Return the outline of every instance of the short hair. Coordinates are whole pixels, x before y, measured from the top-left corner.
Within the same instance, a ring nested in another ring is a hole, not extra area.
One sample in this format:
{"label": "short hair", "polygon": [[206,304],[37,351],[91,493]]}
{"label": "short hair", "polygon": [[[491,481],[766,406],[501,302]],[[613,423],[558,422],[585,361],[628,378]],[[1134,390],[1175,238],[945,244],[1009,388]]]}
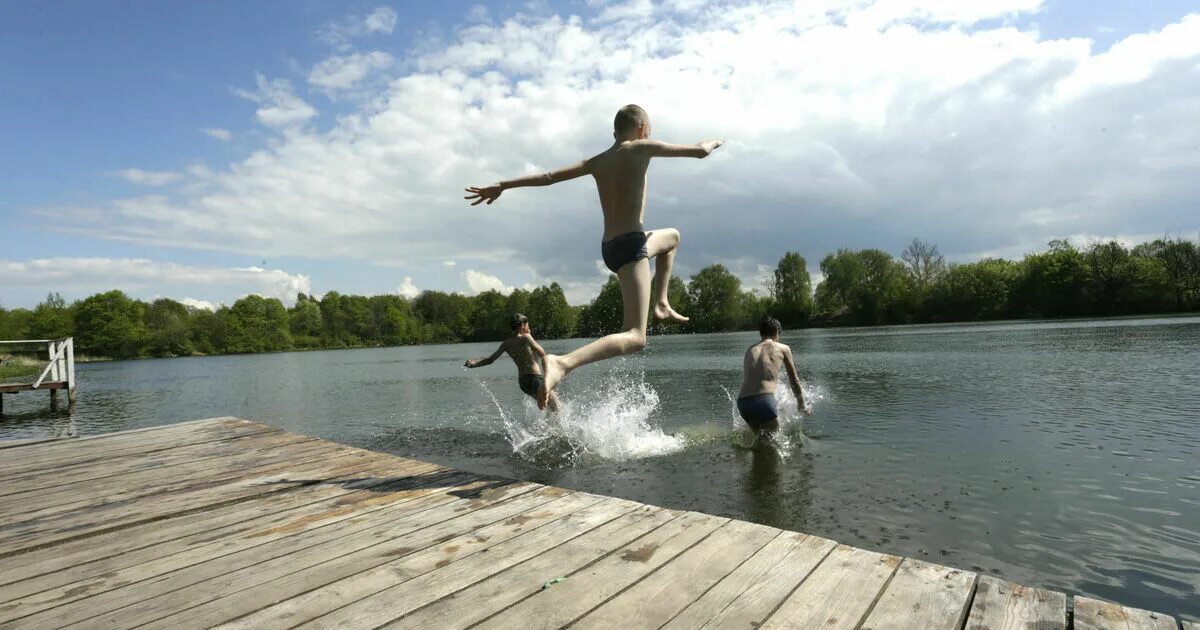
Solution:
{"label": "short hair", "polygon": [[518,313],[514,313],[511,318],[510,323],[511,329],[515,331],[521,328],[524,324],[528,323],[528,319],[525,315]]}
{"label": "short hair", "polygon": [[643,108],[635,104],[629,104],[619,109],[614,119],[614,131],[618,134],[623,134],[636,129],[640,126],[648,123],[649,119],[648,115]]}
{"label": "short hair", "polygon": [[774,337],[780,334],[782,327],[779,321],[768,315],[762,318],[759,325],[759,330],[761,337],[765,338],[770,337]]}

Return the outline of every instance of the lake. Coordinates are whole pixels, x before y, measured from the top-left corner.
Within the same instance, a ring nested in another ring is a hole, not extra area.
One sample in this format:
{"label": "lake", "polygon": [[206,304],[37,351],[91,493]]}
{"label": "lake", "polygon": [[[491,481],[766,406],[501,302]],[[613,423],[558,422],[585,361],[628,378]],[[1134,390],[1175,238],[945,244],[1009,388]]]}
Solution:
{"label": "lake", "polygon": [[[491,354],[493,343],[80,364],[77,413],[49,413],[46,394],[7,396],[0,440],[76,432],[92,434],[229,414],[340,442],[471,470],[542,482],[673,508],[702,511],[820,535],[863,548],[910,556],[1040,586],[1174,614],[1200,614],[1200,317],[1089,321],[1029,322],[785,331],[782,340],[792,345],[815,413],[800,423],[791,400],[787,433],[778,454],[752,449],[733,412],[743,349],[758,339],[754,333],[654,337],[640,357],[586,367],[567,379],[560,391],[567,406],[559,417],[546,418],[517,390],[515,370],[507,359],[477,370],[462,369],[463,359]],[[579,339],[543,342],[550,353],[575,348]]]}

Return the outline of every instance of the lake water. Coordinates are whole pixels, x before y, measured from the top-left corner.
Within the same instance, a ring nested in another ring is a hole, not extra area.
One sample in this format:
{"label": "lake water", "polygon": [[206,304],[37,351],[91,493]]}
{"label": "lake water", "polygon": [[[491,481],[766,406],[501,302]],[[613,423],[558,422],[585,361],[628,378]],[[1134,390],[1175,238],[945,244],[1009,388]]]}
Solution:
{"label": "lake water", "polygon": [[[81,364],[77,413],[49,413],[45,394],[7,397],[0,439],[70,432],[98,433],[229,414],[336,441],[472,470],[549,483],[679,509],[697,510],[825,536],[842,542],[1175,614],[1200,615],[1200,317],[812,330],[783,333],[793,347],[816,412],[800,426],[793,416],[780,456],[747,449],[728,394],[737,391],[742,351],[757,338],[753,333],[656,337],[638,358],[591,366],[572,375],[560,390],[569,408],[549,421],[518,391],[511,362],[467,372],[461,361],[491,353],[495,343]],[[580,341],[544,342],[550,352],[563,352]]]}

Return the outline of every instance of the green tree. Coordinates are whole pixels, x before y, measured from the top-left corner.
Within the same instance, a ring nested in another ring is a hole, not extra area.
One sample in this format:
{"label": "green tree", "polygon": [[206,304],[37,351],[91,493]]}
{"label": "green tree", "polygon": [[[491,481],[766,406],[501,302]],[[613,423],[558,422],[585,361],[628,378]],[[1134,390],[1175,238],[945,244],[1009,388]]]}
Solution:
{"label": "green tree", "polygon": [[370,297],[369,303],[377,331],[379,343],[387,345],[406,345],[420,343],[421,339],[421,325],[413,313],[411,303],[403,297],[393,294]]}
{"label": "green tree", "polygon": [[7,311],[0,307],[0,340],[8,340],[27,339],[32,337],[28,332],[33,315],[32,311],[22,308],[18,308]]}
{"label": "green tree", "polygon": [[780,320],[782,324],[788,327],[795,327],[805,325],[813,314],[813,295],[810,275],[804,258],[796,252],[787,252],[779,261],[772,277],[768,284],[770,294],[773,299],[773,315]]}
{"label": "green tree", "polygon": [[472,333],[471,339],[475,341],[498,341],[508,337],[511,331],[510,323],[512,314],[508,309],[508,298],[496,290],[488,290],[473,297],[473,305],[470,326]]}
{"label": "green tree", "polygon": [[1013,305],[1029,315],[1053,317],[1073,315],[1081,313],[1085,304],[1085,288],[1087,281],[1087,273],[1082,254],[1065,240],[1051,240],[1047,251],[1027,255],[1022,262],[1022,276]]}
{"label": "green tree", "polygon": [[826,256],[820,265],[825,278],[817,290],[817,308],[828,317],[847,319],[855,323],[866,325],[908,322],[916,308],[918,301],[915,288],[903,265],[881,250],[871,249],[856,251],[841,249],[837,253]]}
{"label": "green tree", "polygon": [[193,351],[202,354],[217,354],[226,352],[226,323],[229,312],[228,307],[222,307],[215,311],[210,311],[206,309],[196,309],[192,311],[188,322],[189,334]]}
{"label": "green tree", "polygon": [[150,304],[145,313],[145,321],[148,332],[147,352],[153,356],[185,356],[193,353],[189,324],[189,313],[187,307],[176,301],[161,297]]}
{"label": "green tree", "polygon": [[297,347],[306,348],[314,348],[322,346],[322,337],[325,327],[320,302],[303,294],[299,294],[296,302],[289,312],[289,328],[294,341]]}
{"label": "green tree", "polygon": [[469,298],[457,293],[445,293],[437,291],[424,291],[413,301],[413,310],[424,324],[426,341],[436,342],[459,342],[470,338],[471,332],[472,303]]}
{"label": "green tree", "polygon": [[131,358],[141,355],[148,336],[144,320],[145,304],[132,300],[119,289],[87,297],[77,304],[75,316],[76,332],[75,338],[82,353],[115,358]]}
{"label": "green tree", "polygon": [[580,314],[577,325],[577,334],[586,337],[597,337],[620,331],[623,324],[623,310],[622,297],[619,282],[615,275],[610,275],[597,296]]}
{"label": "green tree", "polygon": [[42,339],[58,339],[73,336],[74,322],[73,312],[59,293],[49,293],[44,301],[37,305],[33,312],[32,318],[28,325],[27,333],[33,338]]}
{"label": "green tree", "polygon": [[967,321],[997,319],[1012,315],[1011,297],[1021,277],[1021,269],[1017,263],[1000,259],[985,259],[971,264],[951,265],[946,273],[942,275],[931,290],[930,302],[936,319],[940,321]]}
{"label": "green tree", "polygon": [[225,351],[233,353],[250,353],[286,350],[292,348],[292,339],[289,330],[288,311],[277,298],[264,298],[258,295],[249,295],[237,301],[229,310],[225,324]]}
{"label": "green tree", "polygon": [[688,285],[688,294],[692,311],[690,325],[696,332],[715,332],[736,330],[745,319],[744,302],[741,297],[741,285],[740,280],[719,263],[702,269],[692,277]]}
{"label": "green tree", "polygon": [[556,282],[550,285],[537,288],[532,291],[529,297],[528,317],[535,335],[548,339],[568,338],[574,334],[575,324],[575,311],[567,302],[563,289]]}

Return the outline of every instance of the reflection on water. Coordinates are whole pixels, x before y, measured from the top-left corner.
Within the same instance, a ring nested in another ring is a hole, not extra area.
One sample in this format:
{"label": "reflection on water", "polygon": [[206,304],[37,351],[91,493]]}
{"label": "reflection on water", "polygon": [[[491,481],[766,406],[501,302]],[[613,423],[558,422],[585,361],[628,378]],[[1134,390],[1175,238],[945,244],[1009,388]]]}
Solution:
{"label": "reflection on water", "polygon": [[[774,450],[751,444],[738,426],[729,391],[738,386],[742,351],[756,339],[753,333],[652,338],[648,351],[633,359],[585,368],[562,385],[569,412],[555,419],[540,414],[519,390],[510,364],[466,372],[461,361],[491,351],[492,344],[159,360],[82,365],[77,413],[49,413],[45,396],[6,397],[0,438],[104,432],[220,415],[237,415],[308,434],[485,473],[499,474],[804,531],[875,550],[921,558],[1042,586],[1117,600],[1143,608],[1200,616],[1200,426],[1200,318],[1178,318],[785,331],[815,405],[814,414],[785,433]],[[570,350],[579,340],[544,342],[550,352]]]}

